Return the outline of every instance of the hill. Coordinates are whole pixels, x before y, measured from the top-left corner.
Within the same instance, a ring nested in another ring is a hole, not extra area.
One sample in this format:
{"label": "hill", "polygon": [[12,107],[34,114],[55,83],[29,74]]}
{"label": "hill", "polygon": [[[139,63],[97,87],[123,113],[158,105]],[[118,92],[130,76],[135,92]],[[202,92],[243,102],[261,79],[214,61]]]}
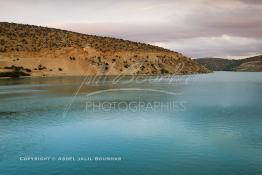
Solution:
{"label": "hill", "polygon": [[147,44],[120,39],[82,34],[74,32],[51,28],[29,25],[10,23],[4,22],[0,22],[0,76],[9,76],[13,74],[18,77],[21,72],[24,76],[28,75],[33,76],[52,76],[85,75],[112,75],[127,74],[131,75],[146,74],[182,74],[203,73],[210,72],[205,68],[189,58],[179,53],[159,47]]}
{"label": "hill", "polygon": [[202,65],[211,70],[216,71],[242,71],[257,72],[261,72],[262,70],[262,55],[258,55],[258,56],[251,57],[243,59],[237,60],[233,60],[221,58],[200,58],[196,59],[197,62]]}

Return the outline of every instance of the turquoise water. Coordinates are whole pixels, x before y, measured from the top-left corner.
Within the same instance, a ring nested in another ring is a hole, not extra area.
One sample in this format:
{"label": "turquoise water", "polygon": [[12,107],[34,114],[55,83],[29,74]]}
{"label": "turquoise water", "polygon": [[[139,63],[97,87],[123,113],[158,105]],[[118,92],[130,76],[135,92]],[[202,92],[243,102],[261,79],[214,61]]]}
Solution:
{"label": "turquoise water", "polygon": [[[84,77],[44,78],[35,78],[0,80],[0,175],[29,175],[34,174],[43,175],[60,174],[64,175],[79,174],[105,174],[109,175],[124,174],[134,175],[139,174],[162,175],[185,174],[216,174],[231,175],[262,174],[262,73],[215,72],[211,74],[188,76],[181,76],[170,78],[163,78],[159,81],[152,81],[158,77],[152,77],[147,81],[130,80],[129,76],[115,82],[112,77],[87,84]],[[50,157],[55,160],[24,160],[30,157]],[[118,160],[95,160],[96,157],[118,157]],[[58,160],[61,156],[72,157],[76,160]],[[89,161],[78,160],[79,157],[91,158]],[[175,102],[175,106],[169,106],[170,102]],[[107,104],[106,109],[98,105]],[[114,103],[118,105],[113,107],[107,106]]]}

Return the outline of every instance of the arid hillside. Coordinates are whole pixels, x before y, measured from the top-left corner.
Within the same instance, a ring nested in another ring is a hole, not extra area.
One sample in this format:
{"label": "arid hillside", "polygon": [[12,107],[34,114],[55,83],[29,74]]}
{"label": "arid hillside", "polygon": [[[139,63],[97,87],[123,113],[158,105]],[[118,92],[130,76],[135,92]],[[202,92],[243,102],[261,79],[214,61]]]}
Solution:
{"label": "arid hillside", "polygon": [[0,25],[0,76],[4,77],[21,76],[43,76],[96,75],[111,75],[128,74],[126,75],[151,74],[155,75],[164,74],[181,74],[204,73],[209,72],[209,70],[179,53],[159,47],[141,43],[107,37],[103,37],[83,34],[62,30],[44,27],[11,23],[1,22]]}

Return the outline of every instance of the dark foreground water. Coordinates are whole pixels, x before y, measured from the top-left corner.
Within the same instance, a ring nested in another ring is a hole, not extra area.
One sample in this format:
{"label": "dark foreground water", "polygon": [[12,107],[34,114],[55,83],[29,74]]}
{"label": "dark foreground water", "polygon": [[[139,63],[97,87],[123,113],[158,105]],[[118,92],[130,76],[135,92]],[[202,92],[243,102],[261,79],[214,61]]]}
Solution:
{"label": "dark foreground water", "polygon": [[122,174],[139,175],[145,174],[150,175],[196,174],[207,175],[213,174],[232,175],[262,174],[262,73],[217,72],[213,74],[177,77],[172,79],[163,77],[160,81],[152,81],[152,77],[144,83],[142,79],[130,81],[130,77],[112,82],[112,78],[105,80],[101,79],[91,83],[83,82],[84,77],[74,78],[70,77],[58,78],[40,78],[11,80],[0,80],[0,175],[49,175],[53,174],[70,175],[81,174],[112,175]]}

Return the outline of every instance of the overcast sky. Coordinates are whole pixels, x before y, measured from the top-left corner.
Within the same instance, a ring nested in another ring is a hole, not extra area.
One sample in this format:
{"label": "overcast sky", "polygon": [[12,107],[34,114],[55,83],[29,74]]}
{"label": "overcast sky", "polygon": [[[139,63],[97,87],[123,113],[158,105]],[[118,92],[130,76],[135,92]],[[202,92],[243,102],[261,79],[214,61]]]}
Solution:
{"label": "overcast sky", "polygon": [[262,53],[262,0],[7,0],[0,0],[0,21],[13,22],[47,26],[66,29],[83,33],[94,34],[106,36],[110,36],[149,43],[171,49],[182,53],[191,57],[207,57],[211,56],[216,57],[241,58],[242,57],[260,54]]}

